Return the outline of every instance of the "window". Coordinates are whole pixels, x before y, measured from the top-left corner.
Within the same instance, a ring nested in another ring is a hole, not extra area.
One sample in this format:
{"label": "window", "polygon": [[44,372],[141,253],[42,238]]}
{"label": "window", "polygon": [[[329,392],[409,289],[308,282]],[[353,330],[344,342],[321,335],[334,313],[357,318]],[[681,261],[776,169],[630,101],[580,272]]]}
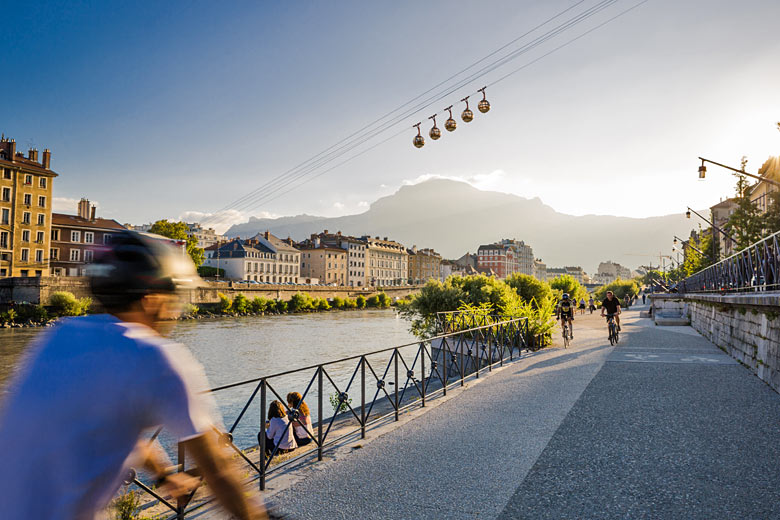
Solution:
{"label": "window", "polygon": [[29,242],[30,240],[30,231],[28,230],[23,230],[22,233],[21,238],[22,242]]}
{"label": "window", "polygon": [[45,208],[46,206],[46,197],[44,196],[39,196],[38,199],[38,206],[42,208]]}
{"label": "window", "polygon": [[80,258],[80,250],[78,249],[71,249],[70,252],[70,261],[78,262]]}
{"label": "window", "polygon": [[27,185],[32,185],[32,175],[25,175],[25,179],[24,184]]}
{"label": "window", "polygon": [[25,224],[29,225],[31,221],[31,213],[29,212],[24,212],[23,215],[22,223]]}
{"label": "window", "polygon": [[21,250],[21,261],[25,261],[25,262],[29,260],[29,249],[24,248],[22,249]]}
{"label": "window", "polygon": [[12,176],[11,169],[5,168],[3,171],[3,178],[6,179],[12,179]]}
{"label": "window", "polygon": [[59,249],[57,248],[53,248],[51,249],[50,250],[50,259],[53,261],[59,260]]}
{"label": "window", "polygon": [[45,214],[41,213],[40,212],[37,216],[37,225],[41,226],[44,225],[45,225]]}
{"label": "window", "polygon": [[28,277],[29,270],[21,270],[20,273],[21,276],[24,277]]}
{"label": "window", "polygon": [[32,195],[28,193],[23,195],[23,204],[29,206],[31,205],[31,199]]}
{"label": "window", "polygon": [[6,202],[10,202],[11,193],[11,189],[7,187],[3,187],[5,188],[2,188],[2,201]]}
{"label": "window", "polygon": [[80,242],[80,231],[71,231],[71,242]]}
{"label": "window", "polygon": [[52,229],[51,234],[51,239],[54,241],[59,241],[60,237],[60,230],[58,229]]}
{"label": "window", "polygon": [[36,234],[36,243],[38,243],[40,244],[44,242],[44,232],[42,231],[38,231]]}
{"label": "window", "polygon": [[8,241],[9,233],[7,232],[0,232],[0,248],[3,249],[7,249],[8,247]]}
{"label": "window", "polygon": [[84,235],[84,243],[89,244],[93,244],[94,242],[94,233],[92,232],[85,232]]}
{"label": "window", "polygon": [[42,277],[42,270],[36,270],[35,272],[35,276],[38,277]]}
{"label": "window", "polygon": [[94,254],[92,250],[85,250],[84,253],[84,261],[85,263],[89,263],[93,261],[93,254]]}
{"label": "window", "polygon": [[3,268],[1,269],[0,270],[0,276],[2,277],[7,276],[7,269]]}
{"label": "window", "polygon": [[103,244],[105,245],[110,243],[112,235],[110,234],[104,234],[103,237]]}
{"label": "window", "polygon": [[0,218],[0,223],[7,225],[10,223],[10,213],[9,209],[3,208],[2,211]]}
{"label": "window", "polygon": [[39,187],[45,189],[47,186],[47,180],[45,177],[41,177],[39,181]]}
{"label": "window", "polygon": [[43,250],[39,249],[37,249],[35,253],[35,261],[38,263],[42,263],[44,260],[43,254]]}

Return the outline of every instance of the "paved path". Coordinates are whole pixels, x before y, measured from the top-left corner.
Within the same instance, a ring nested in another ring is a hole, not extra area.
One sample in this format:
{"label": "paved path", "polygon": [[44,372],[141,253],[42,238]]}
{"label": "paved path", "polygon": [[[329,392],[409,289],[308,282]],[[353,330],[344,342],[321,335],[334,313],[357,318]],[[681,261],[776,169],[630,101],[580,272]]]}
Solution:
{"label": "paved path", "polygon": [[708,342],[685,327],[657,328],[633,309],[625,314],[620,346],[613,348],[607,343],[604,322],[596,316],[576,316],[573,349],[546,349],[491,375],[488,379],[339,459],[311,466],[303,480],[273,497],[281,513],[292,519],[340,519],[607,518],[780,518],[780,396]]}

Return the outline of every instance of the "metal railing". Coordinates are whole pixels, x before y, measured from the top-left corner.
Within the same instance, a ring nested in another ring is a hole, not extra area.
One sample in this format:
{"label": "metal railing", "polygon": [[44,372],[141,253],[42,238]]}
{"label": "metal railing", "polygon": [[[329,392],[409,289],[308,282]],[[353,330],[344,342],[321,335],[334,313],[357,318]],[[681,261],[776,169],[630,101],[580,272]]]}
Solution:
{"label": "metal railing", "polygon": [[[399,414],[409,409],[426,406],[426,402],[447,394],[448,389],[465,383],[469,378],[476,378],[507,360],[512,360],[527,348],[526,337],[528,329],[527,318],[513,318],[505,320],[491,319],[482,325],[466,326],[467,320],[461,319],[457,328],[453,321],[436,336],[416,342],[217,387],[208,391],[215,395],[235,389],[251,389],[251,394],[225,432],[219,432],[222,440],[248,467],[250,481],[258,480],[260,490],[264,490],[268,476],[292,464],[304,464],[313,460],[322,461],[324,450],[350,437],[365,438],[367,429],[380,423],[399,420]],[[285,435],[295,419],[300,418],[300,410],[289,406],[280,388],[292,385],[291,381],[309,381],[294,390],[304,388],[301,399],[315,402],[316,406],[310,406],[313,431],[307,432],[312,441],[290,458],[279,457],[278,447],[266,445],[265,426],[270,399],[281,401],[289,419]],[[197,490],[173,504],[139,479],[132,468],[125,484],[133,484],[152,498],[146,506],[163,504],[172,516],[166,517],[180,519],[211,502],[212,498],[194,499]],[[259,434],[257,443],[240,448],[233,436],[242,425]],[[182,444],[177,444],[177,471],[198,475],[198,468],[189,468],[187,455]],[[333,410],[332,416],[324,407],[327,395]],[[259,407],[259,415],[247,413],[253,405]],[[151,443],[161,434],[159,429],[152,437]],[[351,394],[360,402],[353,405]]]}
{"label": "metal railing", "polygon": [[760,291],[780,291],[780,231],[761,240],[725,259],[690,276],[679,283],[677,288],[680,293],[714,293]]}

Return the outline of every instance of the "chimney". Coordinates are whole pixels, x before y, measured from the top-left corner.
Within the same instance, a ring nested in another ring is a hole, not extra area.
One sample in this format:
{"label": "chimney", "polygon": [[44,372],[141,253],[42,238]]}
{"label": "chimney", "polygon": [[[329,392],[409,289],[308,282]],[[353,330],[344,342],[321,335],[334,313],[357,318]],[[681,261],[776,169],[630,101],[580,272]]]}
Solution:
{"label": "chimney", "polygon": [[15,161],[16,155],[16,144],[14,139],[10,139],[10,159],[11,161]]}
{"label": "chimney", "polygon": [[314,236],[314,244],[315,248],[319,248],[321,242],[319,237]]}
{"label": "chimney", "polygon": [[342,233],[339,229],[339,231],[337,231],[337,235],[340,236],[342,235]]}
{"label": "chimney", "polygon": [[78,216],[83,219],[89,219],[89,211],[90,205],[89,200],[85,198],[81,198],[78,204]]}
{"label": "chimney", "polygon": [[95,221],[96,217],[96,206],[93,205],[91,208],[90,216],[90,220],[93,221]]}
{"label": "chimney", "polygon": [[384,241],[388,241],[388,237],[384,237],[383,239]]}
{"label": "chimney", "polygon": [[269,231],[265,231],[264,234],[265,239],[268,240],[270,239],[270,233]]}
{"label": "chimney", "polygon": [[324,231],[325,236],[326,235],[328,234],[328,230],[326,228]]}
{"label": "chimney", "polygon": [[42,164],[43,168],[48,169],[50,169],[51,155],[51,151],[48,149],[43,150],[41,165]]}
{"label": "chimney", "polygon": [[28,151],[28,159],[32,161],[36,161],[37,162],[36,156],[37,152],[34,148],[30,148]]}

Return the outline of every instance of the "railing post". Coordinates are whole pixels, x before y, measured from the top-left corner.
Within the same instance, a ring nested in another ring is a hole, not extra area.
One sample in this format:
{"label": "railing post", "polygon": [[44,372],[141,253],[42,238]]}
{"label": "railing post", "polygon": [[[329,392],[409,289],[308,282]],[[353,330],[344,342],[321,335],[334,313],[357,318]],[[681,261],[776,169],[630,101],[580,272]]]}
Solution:
{"label": "railing post", "polygon": [[[185,470],[184,465],[185,465],[186,455],[184,446],[180,441],[177,445],[177,472],[181,473]],[[183,520],[185,517],[186,500],[185,496],[181,496],[177,498],[177,519]]]}
{"label": "railing post", "polygon": [[399,385],[399,369],[398,362],[399,352],[397,348],[394,351],[395,360],[394,358],[395,386],[395,421],[399,421],[399,403],[398,399]]}
{"label": "railing post", "polygon": [[492,372],[492,342],[490,341],[490,337],[493,336],[494,341],[495,339],[495,332],[492,331],[493,327],[491,327],[488,331],[488,366],[489,372]]}
{"label": "railing post", "polygon": [[260,398],[261,402],[261,420],[259,440],[260,462],[260,471],[259,486],[261,491],[265,491],[266,461],[266,419],[267,402],[266,382],[264,378],[260,384],[260,390],[261,394]]}
{"label": "railing post", "polygon": [[364,439],[366,431],[366,402],[365,398],[366,390],[365,366],[366,362],[365,356],[362,356],[361,359],[361,438]]}
{"label": "railing post", "polygon": [[318,461],[322,461],[323,451],[323,433],[322,429],[323,423],[323,369],[320,364],[318,371]]}
{"label": "railing post", "polygon": [[421,363],[421,387],[422,391],[421,404],[422,407],[425,407],[425,384],[426,380],[425,375],[425,345],[422,341],[420,344],[420,352],[419,352]]}
{"label": "railing post", "polygon": [[[460,337],[461,341],[459,341],[459,349],[461,380],[461,386],[464,386],[465,382],[465,370],[464,361],[465,355],[464,353],[465,347],[463,339],[465,335],[461,330]],[[445,377],[445,383],[447,381]]]}
{"label": "railing post", "polygon": [[[443,390],[443,395],[446,396],[448,379],[448,365],[452,356],[451,350],[448,352],[446,347],[447,343],[443,338],[440,344],[442,356]],[[450,357],[448,359],[448,353]]]}
{"label": "railing post", "polygon": [[475,356],[476,365],[475,378],[479,379],[479,374],[481,366],[479,352],[479,344],[482,337],[482,329],[477,329],[477,336],[474,341],[472,352],[474,352]]}

